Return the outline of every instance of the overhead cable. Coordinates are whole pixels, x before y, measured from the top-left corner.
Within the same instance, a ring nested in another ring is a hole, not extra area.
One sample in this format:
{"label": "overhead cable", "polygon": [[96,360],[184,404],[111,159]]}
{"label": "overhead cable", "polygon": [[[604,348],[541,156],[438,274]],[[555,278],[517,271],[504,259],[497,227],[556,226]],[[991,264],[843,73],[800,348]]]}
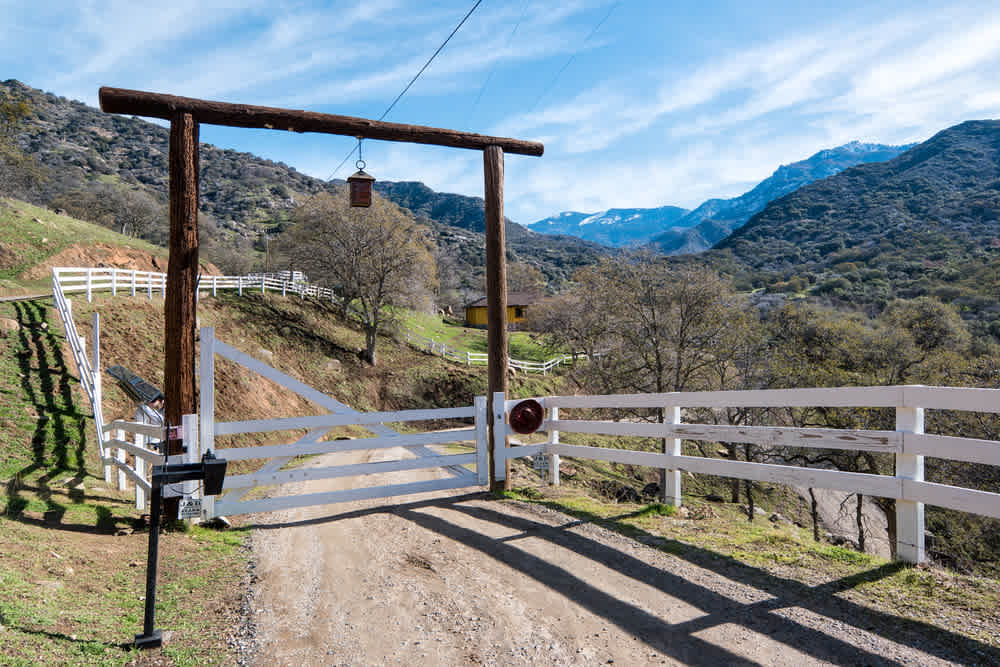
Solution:
{"label": "overhead cable", "polygon": [[[483,0],[477,0],[474,4],[458,24],[398,95],[377,120],[381,121],[385,118],[415,82],[427,68],[478,7]],[[327,180],[332,180],[341,167],[347,162],[357,149],[359,147],[354,147],[344,158]]]}

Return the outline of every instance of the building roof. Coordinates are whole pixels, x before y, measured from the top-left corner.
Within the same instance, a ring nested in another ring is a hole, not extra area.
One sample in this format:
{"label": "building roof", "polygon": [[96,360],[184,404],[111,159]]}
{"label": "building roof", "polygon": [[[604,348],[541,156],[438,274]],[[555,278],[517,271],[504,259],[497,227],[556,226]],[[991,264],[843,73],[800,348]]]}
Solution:
{"label": "building roof", "polygon": [[[507,306],[529,306],[539,300],[540,295],[528,292],[512,292],[507,295]],[[487,307],[487,297],[484,296],[467,304],[466,307]]]}

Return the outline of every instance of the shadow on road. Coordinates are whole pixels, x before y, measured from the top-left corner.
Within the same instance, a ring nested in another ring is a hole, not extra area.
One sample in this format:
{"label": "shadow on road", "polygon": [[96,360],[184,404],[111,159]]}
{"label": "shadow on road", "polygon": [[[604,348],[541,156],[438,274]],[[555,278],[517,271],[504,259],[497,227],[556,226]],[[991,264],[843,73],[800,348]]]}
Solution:
{"label": "shadow on road", "polygon": [[[909,567],[900,563],[892,563],[823,584],[813,586],[764,571],[717,552],[648,534],[639,535],[673,556],[725,578],[753,587],[762,593],[755,602],[739,602],[671,572],[668,568],[642,561],[627,550],[610,546],[573,529],[588,521],[574,520],[558,526],[497,510],[488,494],[478,494],[356,510],[336,515],[290,523],[257,525],[260,530],[335,522],[384,513],[392,514],[478,551],[556,591],[666,655],[693,664],[743,665],[755,663],[733,651],[696,636],[700,633],[725,624],[738,625],[828,663],[842,665],[900,665],[898,661],[836,637],[780,613],[796,607],[818,616],[818,627],[838,626],[849,632],[867,632],[922,651],[939,659],[971,664],[1000,664],[1000,649],[937,626],[876,611],[836,595]],[[682,623],[670,623],[629,602],[613,597],[560,564],[544,560],[517,546],[518,537],[546,540],[701,610],[704,614]],[[497,539],[440,516],[451,512],[520,532],[516,536]]]}

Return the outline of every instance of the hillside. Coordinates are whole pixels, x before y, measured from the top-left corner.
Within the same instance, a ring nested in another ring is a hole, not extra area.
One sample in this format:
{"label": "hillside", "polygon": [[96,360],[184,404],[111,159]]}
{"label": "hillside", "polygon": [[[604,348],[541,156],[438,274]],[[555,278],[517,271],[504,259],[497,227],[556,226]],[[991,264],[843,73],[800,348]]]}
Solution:
{"label": "hillside", "polygon": [[912,146],[893,146],[855,142],[820,151],[804,160],[779,167],[772,175],[744,194],[732,199],[710,199],[677,221],[675,227],[653,238],[651,243],[660,250],[669,254],[697,253],[708,249],[740,227],[770,202],[807,184],[826,178],[854,165],[885,161],[895,157]]}
{"label": "hillside", "polygon": [[[40,205],[64,209],[97,222],[107,216],[106,203],[133,191],[148,198],[129,202],[134,208],[146,207],[152,220],[140,235],[165,246],[166,217],[168,129],[141,119],[107,114],[89,106],[9,80],[0,84],[0,91],[25,97],[33,110],[15,139],[22,150],[45,167],[45,178],[30,187],[14,187],[9,193]],[[220,262],[227,261],[244,271],[252,264],[263,265],[264,235],[279,240],[295,207],[309,196],[343,185],[343,181],[326,182],[299,172],[292,167],[252,155],[203,143],[200,149],[202,234],[207,253]],[[481,293],[484,262],[483,199],[433,191],[419,183],[377,182],[377,190],[425,221],[435,240],[456,264],[453,274],[463,280],[462,289],[469,294]],[[554,238],[537,234],[513,222],[507,222],[510,258],[536,266],[555,286],[566,280],[575,268],[595,260],[604,251],[600,246],[569,238]]]}
{"label": "hillside", "polygon": [[993,288],[1000,265],[1000,120],[969,121],[943,131],[890,161],[856,166],[804,187],[773,202],[716,247],[710,259],[721,264],[736,260],[736,270],[756,285],[770,285],[772,290],[794,292],[806,290],[812,295],[878,311],[892,297],[935,296],[958,307],[977,333],[1000,334],[1000,297]]}

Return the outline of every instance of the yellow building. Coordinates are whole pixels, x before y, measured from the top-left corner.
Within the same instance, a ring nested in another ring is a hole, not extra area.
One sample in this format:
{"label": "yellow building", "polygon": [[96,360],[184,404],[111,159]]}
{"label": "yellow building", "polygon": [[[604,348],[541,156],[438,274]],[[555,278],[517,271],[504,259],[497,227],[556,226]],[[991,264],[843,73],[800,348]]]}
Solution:
{"label": "yellow building", "polygon": [[[509,326],[514,326],[526,320],[528,307],[538,300],[538,295],[530,293],[509,293],[507,300],[507,320]],[[468,304],[465,308],[465,325],[486,328],[488,323],[486,296]]]}

